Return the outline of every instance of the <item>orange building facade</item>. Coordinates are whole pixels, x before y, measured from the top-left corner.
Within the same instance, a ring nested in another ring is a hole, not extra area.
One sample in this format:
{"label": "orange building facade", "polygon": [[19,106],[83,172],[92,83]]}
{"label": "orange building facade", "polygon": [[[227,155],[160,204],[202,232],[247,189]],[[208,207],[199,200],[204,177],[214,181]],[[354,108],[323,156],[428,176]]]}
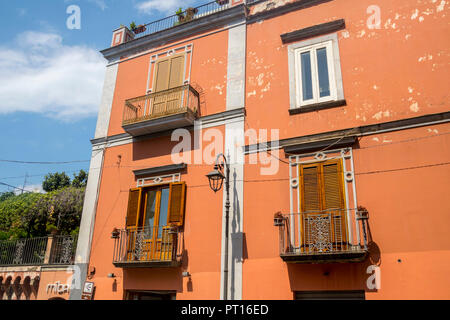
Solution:
{"label": "orange building facade", "polygon": [[[448,299],[450,283],[445,273],[450,267],[450,243],[447,234],[450,207],[445,198],[450,182],[449,109],[446,76],[449,71],[449,7],[446,1],[377,1],[314,0],[244,1],[215,1],[172,17],[131,30],[122,27],[114,31],[111,47],[102,51],[108,62],[92,153],[91,164],[75,263],[81,272],[81,284],[88,280],[96,285],[94,299],[315,299]],[[225,160],[218,168],[225,178],[219,191],[214,193],[206,175]],[[82,289],[71,288],[70,299],[81,299]]]}

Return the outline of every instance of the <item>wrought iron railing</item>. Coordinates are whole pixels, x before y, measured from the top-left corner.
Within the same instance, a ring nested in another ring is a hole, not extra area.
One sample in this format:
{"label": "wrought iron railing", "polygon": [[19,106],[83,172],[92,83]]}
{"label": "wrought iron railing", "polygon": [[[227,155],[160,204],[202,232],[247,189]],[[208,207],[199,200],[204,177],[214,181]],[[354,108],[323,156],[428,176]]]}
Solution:
{"label": "wrought iron railing", "polygon": [[54,265],[62,265],[71,264],[74,262],[75,250],[76,252],[77,237],[69,236],[55,236],[52,240],[52,244],[49,261],[49,264]]}
{"label": "wrought iron railing", "polygon": [[200,18],[206,16],[225,10],[229,8],[231,0],[226,1],[213,1],[203,5],[191,9],[194,10],[186,10],[178,14],[175,14],[156,21],[151,22],[137,28],[138,32],[134,38],[138,38],[161,31],[181,25]]}
{"label": "wrought iron railing", "polygon": [[0,266],[27,265],[42,265],[44,262],[47,244],[47,237],[41,237],[39,238],[24,239],[14,240],[6,240],[0,241]]}
{"label": "wrought iron railing", "polygon": [[113,263],[135,263],[164,262],[179,261],[183,252],[183,233],[178,227],[164,226],[145,228],[135,228],[118,230],[115,236],[113,259]]}
{"label": "wrought iron railing", "polygon": [[363,212],[356,210],[342,210],[337,209],[317,212],[309,212],[289,214],[280,214],[275,217],[275,225],[279,227],[280,255],[317,255],[333,253],[337,253],[361,251],[367,251],[367,215]]}
{"label": "wrought iron railing", "polygon": [[199,95],[197,91],[189,85],[184,85],[178,87],[153,93],[143,96],[127,100],[126,99],[123,117],[123,125],[127,125],[149,120],[168,116],[180,113],[186,112],[189,110],[194,113],[198,113],[199,103]]}

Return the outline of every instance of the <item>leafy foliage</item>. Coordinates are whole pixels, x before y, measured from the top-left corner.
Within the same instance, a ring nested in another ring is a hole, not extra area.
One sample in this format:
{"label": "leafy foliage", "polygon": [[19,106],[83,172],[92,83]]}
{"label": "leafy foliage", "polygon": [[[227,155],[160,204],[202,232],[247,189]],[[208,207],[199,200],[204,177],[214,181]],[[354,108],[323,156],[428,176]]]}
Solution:
{"label": "leafy foliage", "polygon": [[85,188],[87,185],[88,174],[83,170],[80,170],[78,174],[74,174],[74,178],[71,183],[72,187],[77,188]]}
{"label": "leafy foliage", "polygon": [[1,202],[8,199],[9,198],[14,196],[15,195],[14,192],[2,192],[4,193],[0,193],[0,202]]}
{"label": "leafy foliage", "polygon": [[45,177],[42,188],[48,192],[46,194],[34,193],[25,193],[20,195],[16,195],[12,192],[7,192],[0,194],[0,240],[11,239],[39,237],[46,236],[54,232],[63,235],[77,235],[81,218],[88,175],[83,169],[78,174],[74,174],[74,179],[70,183],[70,179],[64,172],[60,173],[49,174]]}
{"label": "leafy foliage", "polygon": [[57,172],[55,173],[51,173],[45,176],[44,180],[42,184],[43,189],[47,192],[55,191],[56,190],[66,187],[70,185],[70,179],[65,172],[61,173]]}

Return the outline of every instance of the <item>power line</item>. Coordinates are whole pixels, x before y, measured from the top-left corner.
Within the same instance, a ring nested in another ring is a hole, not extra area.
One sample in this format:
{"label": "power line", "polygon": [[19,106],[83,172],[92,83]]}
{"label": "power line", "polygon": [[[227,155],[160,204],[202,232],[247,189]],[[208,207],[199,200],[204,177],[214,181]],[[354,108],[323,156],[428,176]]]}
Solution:
{"label": "power line", "polygon": [[33,193],[31,191],[25,190],[19,187],[17,187],[1,182],[0,181],[0,185],[4,185],[8,187],[13,188],[17,190],[21,190],[23,192]]}
{"label": "power line", "polygon": [[60,164],[64,164],[81,163],[90,162],[90,160],[77,160],[69,161],[53,162],[35,161],[28,161],[12,160],[8,160],[0,159],[0,162],[10,163],[29,164],[38,164],[47,165]]}

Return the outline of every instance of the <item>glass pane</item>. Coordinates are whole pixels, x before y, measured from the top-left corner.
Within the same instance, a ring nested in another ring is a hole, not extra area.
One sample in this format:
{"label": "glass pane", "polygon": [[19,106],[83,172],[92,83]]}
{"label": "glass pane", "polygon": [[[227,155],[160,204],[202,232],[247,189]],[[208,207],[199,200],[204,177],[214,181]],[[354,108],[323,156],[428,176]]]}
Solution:
{"label": "glass pane", "polygon": [[329,76],[328,67],[327,56],[327,52],[326,48],[322,48],[317,50],[317,61],[318,67],[319,85],[319,89],[320,97],[326,97],[331,95],[330,90]]}
{"label": "glass pane", "polygon": [[303,101],[313,99],[312,77],[311,66],[311,59],[310,52],[306,52],[301,54],[301,59],[302,81],[302,93]]}
{"label": "glass pane", "polygon": [[161,190],[161,202],[160,207],[158,235],[157,237],[160,238],[162,234],[162,228],[167,225],[168,208],[169,196],[169,188],[166,188]]}
{"label": "glass pane", "polygon": [[155,209],[156,197],[157,191],[153,190],[151,190],[147,192],[147,200],[146,209],[145,222],[144,226],[145,226],[148,236],[151,238],[152,236],[154,224],[155,214]]}

